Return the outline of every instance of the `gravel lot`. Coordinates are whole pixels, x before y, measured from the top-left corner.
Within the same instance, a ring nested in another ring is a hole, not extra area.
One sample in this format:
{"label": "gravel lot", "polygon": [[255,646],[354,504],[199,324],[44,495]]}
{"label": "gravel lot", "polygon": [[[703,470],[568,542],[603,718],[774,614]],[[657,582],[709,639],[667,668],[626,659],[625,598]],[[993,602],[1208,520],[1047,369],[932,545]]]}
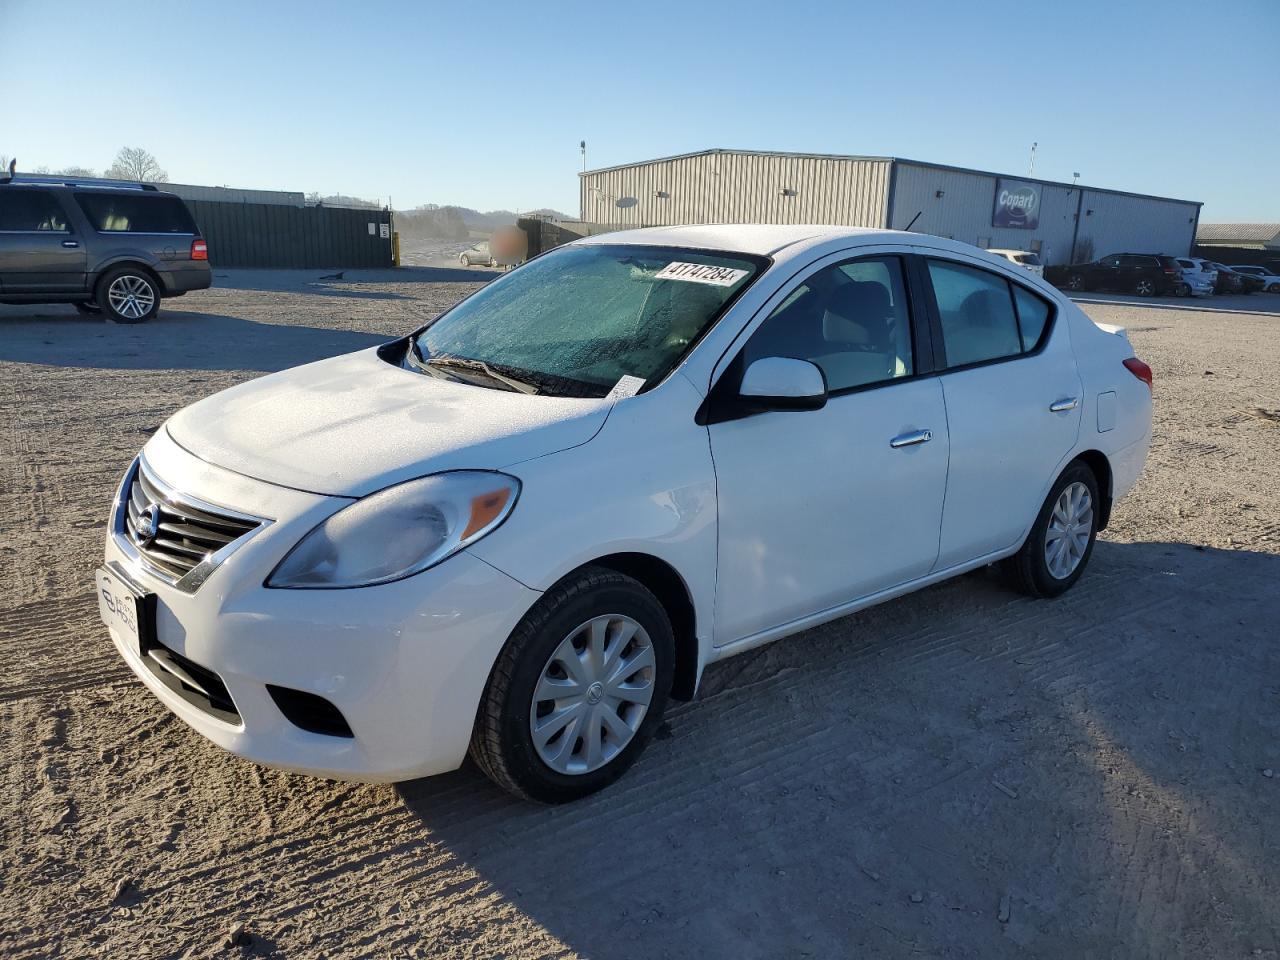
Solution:
{"label": "gravel lot", "polygon": [[[1090,296],[1085,308],[1099,320],[1124,324],[1156,375],[1156,434],[1145,478],[1117,510],[1084,580],[1057,602],[1024,600],[981,571],[710,668],[699,701],[676,707],[661,738],[618,786],[572,807],[549,809],[515,803],[472,770],[395,786],[344,785],[268,771],[220,752],[166,712],[118,661],[98,620],[91,586],[111,491],[135,450],[178,407],[251,376],[366,346],[403,331],[473,289],[479,271],[409,269],[318,282],[314,273],[220,272],[216,288],[171,302],[156,321],[134,328],[89,321],[65,307],[0,307],[0,719],[0,950],[5,956],[572,957],[1274,957],[1280,949],[1280,296],[1144,302]],[[225,946],[235,923],[244,923],[247,945]]]}

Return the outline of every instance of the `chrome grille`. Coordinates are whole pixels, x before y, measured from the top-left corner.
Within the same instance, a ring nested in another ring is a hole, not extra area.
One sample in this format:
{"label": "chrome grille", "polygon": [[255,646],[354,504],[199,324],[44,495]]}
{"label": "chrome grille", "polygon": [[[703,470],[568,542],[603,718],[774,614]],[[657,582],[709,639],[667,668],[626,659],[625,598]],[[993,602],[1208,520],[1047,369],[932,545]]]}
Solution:
{"label": "chrome grille", "polygon": [[195,590],[215,567],[240,540],[268,521],[200,501],[174,491],[157,478],[139,457],[122,485],[115,526],[118,539],[125,551],[162,578],[189,592]]}

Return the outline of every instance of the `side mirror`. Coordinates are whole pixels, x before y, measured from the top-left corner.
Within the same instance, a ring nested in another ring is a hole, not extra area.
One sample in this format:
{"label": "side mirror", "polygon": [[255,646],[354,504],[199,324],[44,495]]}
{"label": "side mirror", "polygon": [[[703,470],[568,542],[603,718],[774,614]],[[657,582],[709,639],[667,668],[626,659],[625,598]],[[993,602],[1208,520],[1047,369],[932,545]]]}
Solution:
{"label": "side mirror", "polygon": [[766,357],[754,361],[747,369],[742,379],[738,394],[742,403],[753,411],[790,410],[812,410],[821,408],[826,404],[828,395],[826,379],[822,369],[811,361],[780,357]]}

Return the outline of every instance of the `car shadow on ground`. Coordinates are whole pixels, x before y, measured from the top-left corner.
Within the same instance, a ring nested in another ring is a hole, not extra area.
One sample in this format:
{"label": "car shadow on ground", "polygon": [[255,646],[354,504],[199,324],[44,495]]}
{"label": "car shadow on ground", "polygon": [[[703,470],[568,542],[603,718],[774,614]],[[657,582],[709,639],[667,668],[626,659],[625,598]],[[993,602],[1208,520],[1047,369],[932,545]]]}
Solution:
{"label": "car shadow on ground", "polygon": [[1155,310],[1185,311],[1203,313],[1239,313],[1260,315],[1280,316],[1280,295],[1259,293],[1248,295],[1226,295],[1198,298],[1156,298],[1117,294],[1098,293],[1072,294],[1064,290],[1076,304],[1139,306]]}
{"label": "car shadow on ground", "polygon": [[0,307],[0,361],[107,370],[183,370],[272,372],[388,342],[392,336],[341,329],[265,323],[225,315],[163,308],[154,319],[138,325],[114,325],[96,317],[81,316],[70,306],[44,305],[27,307]]}
{"label": "car shadow on ground", "polygon": [[1098,543],[1089,573],[1063,598],[1036,602],[1011,593],[991,569],[962,577],[710,667],[698,701],[671,710],[660,737],[622,781],[596,796],[562,807],[538,807],[509,798],[471,769],[398,786],[404,804],[453,856],[470,864],[492,890],[582,956],[850,956],[854,955],[1079,956],[1241,955],[1274,942],[1274,865],[1280,808],[1263,768],[1280,768],[1280,654],[1273,627],[1280,618],[1280,556],[1167,543]]}

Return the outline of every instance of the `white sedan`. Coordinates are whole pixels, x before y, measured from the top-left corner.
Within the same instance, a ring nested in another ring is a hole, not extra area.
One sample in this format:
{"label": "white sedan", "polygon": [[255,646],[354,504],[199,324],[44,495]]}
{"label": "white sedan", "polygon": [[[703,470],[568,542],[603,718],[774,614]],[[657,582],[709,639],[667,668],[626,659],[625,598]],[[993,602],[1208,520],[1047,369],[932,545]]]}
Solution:
{"label": "white sedan", "polygon": [[1151,375],[1119,328],[1101,326],[1032,273],[962,243],[916,234],[837,227],[693,226],[611,233],[563,246],[497,279],[409,337],[247,382],[178,411],[153,437],[122,478],[97,579],[101,613],[122,658],[167,707],[219,746],[263,764],[348,780],[395,781],[454,770],[469,753],[496,782],[522,797],[561,803],[600,789],[625,771],[652,737],[670,698],[692,699],[707,664],[999,560],[1016,588],[1039,598],[1062,594],[1085,572],[1097,533],[1143,468],[1151,432]]}

